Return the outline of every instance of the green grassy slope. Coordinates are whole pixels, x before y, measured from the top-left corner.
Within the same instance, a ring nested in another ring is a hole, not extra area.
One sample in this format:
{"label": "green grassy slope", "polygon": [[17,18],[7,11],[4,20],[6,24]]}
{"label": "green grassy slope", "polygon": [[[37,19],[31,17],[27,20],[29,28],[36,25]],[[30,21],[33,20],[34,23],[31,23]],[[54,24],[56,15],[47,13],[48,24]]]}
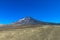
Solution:
{"label": "green grassy slope", "polygon": [[47,26],[43,26],[45,27],[36,27],[30,28],[18,29],[10,30],[0,31],[0,40],[60,40],[60,27]]}

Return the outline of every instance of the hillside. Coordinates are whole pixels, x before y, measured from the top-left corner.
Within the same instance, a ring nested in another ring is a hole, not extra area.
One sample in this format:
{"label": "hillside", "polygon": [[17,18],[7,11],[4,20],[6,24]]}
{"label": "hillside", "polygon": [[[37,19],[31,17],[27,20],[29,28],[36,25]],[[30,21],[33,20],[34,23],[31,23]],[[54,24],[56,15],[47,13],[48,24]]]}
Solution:
{"label": "hillside", "polygon": [[55,26],[57,27],[53,26],[45,25],[41,27],[36,26],[38,27],[29,28],[17,29],[12,30],[8,30],[0,31],[0,40],[60,40],[60,27]]}

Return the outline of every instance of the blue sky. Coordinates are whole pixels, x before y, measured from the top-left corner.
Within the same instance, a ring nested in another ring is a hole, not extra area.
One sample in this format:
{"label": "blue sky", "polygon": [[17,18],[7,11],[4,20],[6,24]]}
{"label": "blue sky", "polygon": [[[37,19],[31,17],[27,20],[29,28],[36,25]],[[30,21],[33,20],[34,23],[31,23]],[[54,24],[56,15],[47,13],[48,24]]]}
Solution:
{"label": "blue sky", "polygon": [[0,24],[8,24],[17,20],[22,17],[29,16],[30,16],[38,20],[40,20],[48,22],[53,22],[60,23],[60,0],[0,0]]}

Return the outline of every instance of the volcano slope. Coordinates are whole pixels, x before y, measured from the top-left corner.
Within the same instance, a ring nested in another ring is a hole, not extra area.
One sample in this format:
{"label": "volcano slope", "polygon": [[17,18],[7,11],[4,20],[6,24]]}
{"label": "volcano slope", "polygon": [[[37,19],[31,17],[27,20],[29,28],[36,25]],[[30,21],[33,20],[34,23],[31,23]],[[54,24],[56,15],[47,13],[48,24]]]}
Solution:
{"label": "volcano slope", "polygon": [[8,29],[1,31],[0,32],[0,40],[60,40],[60,25],[52,25],[54,26],[48,25],[44,25],[39,27],[38,25],[35,27],[26,28],[20,29],[15,29],[11,30],[13,29],[6,30]]}

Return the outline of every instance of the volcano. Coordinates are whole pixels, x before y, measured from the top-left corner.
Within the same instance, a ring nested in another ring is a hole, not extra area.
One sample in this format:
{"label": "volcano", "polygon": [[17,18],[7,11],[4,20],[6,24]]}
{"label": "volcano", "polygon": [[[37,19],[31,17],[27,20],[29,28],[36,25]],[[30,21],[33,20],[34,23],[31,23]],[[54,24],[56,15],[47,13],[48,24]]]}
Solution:
{"label": "volcano", "polygon": [[31,17],[25,17],[23,18],[22,18],[12,24],[16,24],[25,25],[29,25],[38,24],[43,23]]}
{"label": "volcano", "polygon": [[32,25],[36,24],[45,25],[60,25],[60,23],[54,23],[41,21],[35,19],[31,17],[26,17],[22,18],[13,23],[14,24],[25,25]]}

